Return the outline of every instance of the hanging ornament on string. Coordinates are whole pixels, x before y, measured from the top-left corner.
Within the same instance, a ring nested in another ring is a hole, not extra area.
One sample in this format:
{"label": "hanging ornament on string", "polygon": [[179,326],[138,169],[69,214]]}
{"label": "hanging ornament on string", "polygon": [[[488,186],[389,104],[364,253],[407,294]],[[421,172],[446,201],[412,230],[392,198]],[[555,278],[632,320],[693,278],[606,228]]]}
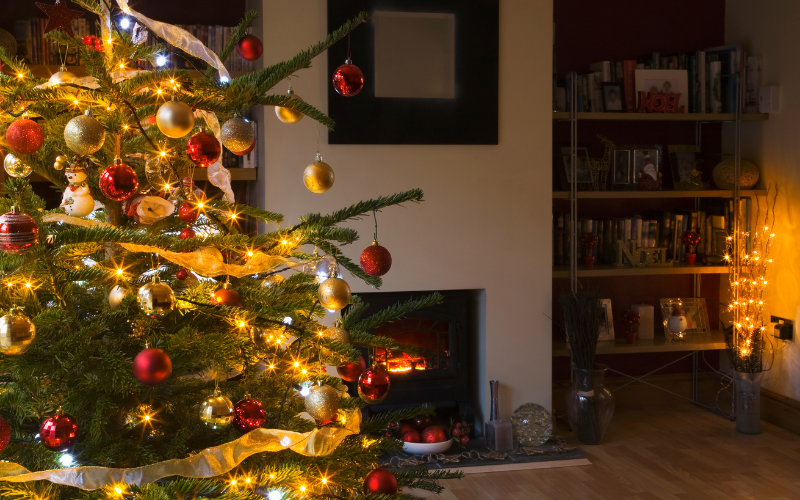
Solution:
{"label": "hanging ornament on string", "polygon": [[242,118],[235,116],[223,124],[221,128],[221,134],[222,144],[228,149],[233,152],[240,152],[249,148],[253,143],[255,139],[255,133],[253,127],[249,122]]}
{"label": "hanging ornament on string", "polygon": [[4,159],[4,171],[10,176],[16,178],[25,178],[33,171],[32,167],[21,159],[17,157],[12,153],[8,153]]}
{"label": "hanging ornament on string", "polygon": [[69,159],[65,156],[61,155],[57,155],[54,161],[53,168],[56,170],[60,171],[64,169],[65,167],[69,165]]}
{"label": "hanging ornament on string", "polygon": [[87,175],[82,161],[79,157],[65,172],[66,177],[69,184],[62,196],[62,201],[60,205],[69,216],[82,217],[89,215],[94,210],[95,202],[86,183]]}
{"label": "hanging ornament on string", "polygon": [[390,380],[388,374],[378,368],[371,368],[362,372],[358,380],[358,393],[362,400],[369,404],[376,404],[382,402],[385,398],[390,388]]}
{"label": "hanging ornament on string", "polygon": [[125,296],[128,294],[129,290],[121,285],[116,285],[110,290],[108,298],[109,306],[111,310],[117,310]]}
{"label": "hanging ornament on string", "polygon": [[348,34],[348,42],[347,57],[344,64],[338,67],[335,71],[332,80],[334,89],[342,96],[351,97],[356,95],[362,90],[364,82],[363,73],[360,69],[352,63],[351,52],[351,43],[350,34]]}
{"label": "hanging ornament on string", "polygon": [[139,185],[137,176],[134,170],[121,162],[121,160],[118,155],[114,160],[114,164],[107,167],[100,176],[99,181],[99,185],[101,190],[106,197],[115,201],[121,201],[126,199],[135,193]]}
{"label": "hanging ornament on string", "polygon": [[266,413],[261,403],[251,398],[250,394],[245,394],[244,398],[234,405],[234,415],[232,423],[234,428],[241,433],[246,433],[261,427],[264,423],[266,419]]}
{"label": "hanging ornament on string", "polygon": [[305,409],[308,414],[317,421],[324,421],[335,417],[338,411],[340,394],[336,389],[328,385],[322,385],[311,388],[310,392],[305,398]]}
{"label": "hanging ornament on string", "polygon": [[10,442],[11,436],[11,428],[7,421],[2,417],[0,417],[0,454],[7,447]]}
{"label": "hanging ornament on string", "polygon": [[323,333],[323,337],[329,340],[338,342],[344,344],[350,344],[350,337],[348,332],[344,329],[338,326],[334,326],[328,327]]}
{"label": "hanging ornament on string", "polygon": [[18,45],[14,36],[6,30],[0,29],[0,48],[3,48],[9,57],[13,57],[17,55]]}
{"label": "hanging ornament on string", "polygon": [[34,340],[36,335],[36,329],[34,324],[25,316],[21,313],[21,309],[13,306],[9,312],[0,318],[0,353],[7,355],[18,355],[24,353],[30,346]]}
{"label": "hanging ornament on string", "polygon": [[217,161],[221,154],[221,147],[215,136],[205,131],[202,131],[193,135],[187,142],[186,151],[188,156],[197,167],[206,168]]}
{"label": "hanging ornament on string", "polygon": [[180,232],[180,239],[190,239],[195,237],[196,236],[196,232],[190,227],[184,227]]}
{"label": "hanging ornament on string", "polygon": [[252,34],[247,34],[239,40],[236,46],[238,54],[244,59],[248,61],[255,61],[262,55],[263,49],[263,44],[259,38]]}
{"label": "hanging ornament on string", "polygon": [[223,395],[217,386],[212,395],[204,399],[200,406],[200,418],[205,424],[213,429],[219,429],[224,428],[230,425],[234,417],[234,407],[231,401],[228,397]]}
{"label": "hanging ornament on string", "polygon": [[366,364],[362,356],[358,363],[343,363],[337,366],[337,372],[342,379],[348,382],[356,382],[364,370],[366,370]]}
{"label": "hanging ornament on string", "polygon": [[183,202],[178,209],[178,216],[180,219],[188,224],[191,224],[197,221],[199,216],[199,210],[197,207],[193,207],[189,202]]}
{"label": "hanging ornament on string", "polygon": [[171,215],[175,212],[175,207],[173,203],[159,196],[149,196],[137,194],[127,199],[123,204],[123,212],[137,222],[144,225],[151,225]]}
{"label": "hanging ornament on string", "polygon": [[374,495],[378,495],[382,494],[387,495],[395,495],[398,491],[398,487],[396,478],[389,470],[378,468],[369,472],[364,479],[364,490],[365,494]]}
{"label": "hanging ornament on string", "polygon": [[331,166],[322,161],[322,155],[318,152],[316,156],[316,160],[311,164],[306,167],[303,176],[303,182],[307,189],[314,193],[320,194],[325,192],[333,186],[335,179],[335,175]]}
{"label": "hanging ornament on string", "polygon": [[74,445],[77,439],[79,431],[79,426],[76,419],[70,415],[63,412],[63,408],[59,407],[55,414],[44,421],[41,426],[39,432],[39,440],[44,447],[52,451],[59,452],[65,451]]}
{"label": "hanging ornament on string", "polygon": [[212,296],[211,302],[215,305],[222,305],[241,308],[243,307],[242,299],[238,292],[230,287],[230,283],[226,282],[221,289],[216,290]]}
{"label": "hanging ornament on string", "polygon": [[72,26],[72,21],[83,16],[83,12],[67,8],[67,0],[55,0],[54,6],[36,1],[35,5],[41,9],[48,17],[44,30],[45,34],[57,29],[60,29],[71,38],[75,38]]}
{"label": "hanging ornament on string", "polygon": [[[67,70],[66,66],[62,64],[60,67],[59,71],[50,76],[48,83],[55,85],[59,85],[63,84],[72,83],[77,77],[75,74]],[[64,88],[71,92],[78,90],[71,87],[66,87]]]}
{"label": "hanging ornament on string", "polygon": [[189,134],[194,126],[195,120],[193,112],[191,107],[185,103],[177,100],[174,99],[166,102],[159,107],[156,117],[156,124],[159,130],[165,135],[171,138],[181,138]]}
{"label": "hanging ornament on string", "polygon": [[158,318],[168,313],[174,308],[176,300],[173,290],[166,284],[161,282],[159,277],[156,273],[150,283],[143,285],[138,292],[138,303],[144,314],[153,318]]}
{"label": "hanging ornament on string", "polygon": [[328,310],[337,311],[345,308],[350,303],[351,297],[351,291],[347,282],[340,278],[330,277],[324,281],[319,285],[318,298],[322,306]]}
{"label": "hanging ornament on string", "polygon": [[182,268],[176,271],[176,278],[181,281],[186,280],[189,276],[189,272],[184,268]]}
{"label": "hanging ornament on string", "polygon": [[29,155],[38,151],[44,143],[45,136],[43,128],[35,121],[24,117],[16,120],[9,125],[6,131],[6,141],[10,148],[18,154]]}
{"label": "hanging ornament on string", "polygon": [[[299,122],[304,116],[304,114],[291,108],[282,106],[275,106],[275,112],[278,119],[284,123],[291,124]],[[301,97],[295,93],[290,85],[289,89],[287,91],[287,95],[291,97],[293,100],[302,101]]]}
{"label": "hanging ornament on string", "polygon": [[375,224],[374,240],[372,245],[366,248],[362,253],[360,257],[360,266],[365,273],[373,277],[379,277],[384,275],[390,270],[392,263],[392,258],[389,251],[378,243],[377,218],[375,209],[373,209],[373,216]]}
{"label": "hanging ornament on string", "polygon": [[157,348],[146,348],[137,355],[133,361],[132,370],[135,377],[140,383],[150,386],[155,386],[160,384],[168,378],[172,371],[172,364],[171,359],[165,351]]}
{"label": "hanging ornament on string", "polygon": [[64,132],[64,137],[67,147],[79,155],[88,156],[93,154],[102,148],[105,140],[105,130],[103,126],[99,121],[92,117],[90,109],[87,109],[84,114],[73,118],[67,123]]}
{"label": "hanging ornament on string", "polygon": [[12,206],[11,211],[0,216],[0,251],[11,254],[21,254],[26,252],[38,242],[38,236],[39,232],[37,223],[32,217],[19,211],[16,206]]}

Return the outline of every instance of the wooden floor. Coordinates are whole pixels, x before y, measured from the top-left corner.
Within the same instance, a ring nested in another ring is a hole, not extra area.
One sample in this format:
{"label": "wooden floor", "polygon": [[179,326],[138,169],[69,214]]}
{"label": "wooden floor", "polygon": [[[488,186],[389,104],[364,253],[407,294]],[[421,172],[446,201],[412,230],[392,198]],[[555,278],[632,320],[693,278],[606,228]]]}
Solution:
{"label": "wooden floor", "polygon": [[[565,500],[678,500],[701,499],[793,500],[800,499],[800,436],[762,421],[762,435],[751,436],[735,433],[733,422],[695,407],[674,405],[670,407],[619,408],[603,444],[596,446],[581,446],[593,464],[589,466],[466,475],[464,479],[442,482],[446,489],[440,496],[416,489],[410,493],[429,499],[456,500],[535,500],[542,499]],[[561,427],[556,432],[571,439],[571,434]]]}

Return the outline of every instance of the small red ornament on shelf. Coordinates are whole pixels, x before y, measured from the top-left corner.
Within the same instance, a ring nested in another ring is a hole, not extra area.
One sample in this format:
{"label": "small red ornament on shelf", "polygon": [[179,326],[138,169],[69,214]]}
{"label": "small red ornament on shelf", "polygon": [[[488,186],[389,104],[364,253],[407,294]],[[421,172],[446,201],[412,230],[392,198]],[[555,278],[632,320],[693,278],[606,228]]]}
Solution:
{"label": "small red ornament on shelf", "polygon": [[206,168],[216,162],[220,157],[222,150],[219,142],[214,135],[207,132],[202,131],[193,135],[187,142],[186,153],[195,165],[202,168]]}
{"label": "small red ornament on shelf", "polygon": [[234,415],[232,423],[234,428],[241,433],[247,433],[262,426],[266,419],[266,414],[260,402],[250,398],[250,394],[246,394],[244,398],[235,404],[234,409]]}
{"label": "small red ornament on shelf", "polygon": [[44,144],[45,136],[44,130],[36,121],[26,118],[22,118],[11,123],[6,130],[6,141],[11,149],[18,154],[27,155],[37,152]]}
{"label": "small red ornament on shelf", "polygon": [[365,494],[377,495],[381,494],[392,495],[396,494],[398,490],[397,480],[392,473],[385,469],[379,468],[369,471],[364,480],[364,490]]}
{"label": "small red ornament on shelf", "polygon": [[34,219],[27,215],[19,211],[16,207],[12,207],[11,211],[1,216],[0,217],[0,251],[11,254],[21,254],[26,252],[38,242],[38,226]]}
{"label": "small red ornament on shelf", "polygon": [[186,239],[193,238],[196,236],[196,232],[190,227],[186,227],[181,230],[180,234],[180,238],[182,239]]}
{"label": "small red ornament on shelf", "polygon": [[358,393],[362,400],[370,404],[376,404],[381,402],[387,395],[390,388],[390,380],[388,374],[377,368],[370,368],[361,373],[358,380]]}
{"label": "small red ornament on shelf", "polygon": [[362,356],[358,363],[344,363],[337,366],[337,372],[342,379],[348,382],[353,382],[357,381],[362,372],[366,369],[366,364]]}
{"label": "small red ornament on shelf", "polygon": [[626,342],[629,344],[634,344],[638,333],[638,326],[640,323],[640,314],[633,310],[624,310],[621,314],[623,322],[627,325],[626,338]]}
{"label": "small red ornament on shelf", "polygon": [[0,417],[0,453],[7,447],[10,442],[11,436],[11,430],[10,426],[6,420],[2,417]]}
{"label": "small red ornament on shelf", "polygon": [[373,277],[379,277],[384,275],[390,270],[392,263],[392,258],[390,252],[384,247],[378,244],[376,239],[372,245],[366,248],[362,253],[360,259],[360,266],[365,273]]}
{"label": "small red ornament on shelf", "polygon": [[172,363],[168,354],[162,350],[157,348],[147,348],[139,353],[134,360],[132,368],[134,375],[139,382],[145,385],[153,386],[158,385],[168,378],[172,370]]}
{"label": "small red ornament on shelf", "polygon": [[118,156],[114,161],[113,165],[107,167],[102,173],[99,179],[99,185],[104,195],[108,198],[115,201],[121,201],[127,199],[135,193],[138,187],[138,178],[134,170],[128,166],[122,163]]}
{"label": "small red ornament on shelf", "polygon": [[236,47],[238,54],[244,59],[250,61],[257,60],[262,55],[263,49],[263,45],[259,38],[251,34],[247,34],[239,41]]}
{"label": "small red ornament on shelf", "polygon": [[592,248],[598,244],[599,240],[598,236],[594,233],[586,232],[581,235],[581,245],[585,252],[583,259],[585,267],[588,269],[592,269],[594,265],[595,258],[592,254]]}
{"label": "small red ornament on shelf", "polygon": [[212,303],[215,305],[226,305],[226,306],[242,308],[243,304],[241,297],[238,292],[230,287],[230,283],[225,283],[221,289],[216,290],[212,296]]}
{"label": "small red ornament on shelf", "polygon": [[691,231],[687,231],[682,234],[681,239],[682,243],[686,246],[689,247],[689,251],[685,253],[685,261],[687,265],[691,266],[695,264],[697,255],[695,252],[697,246],[701,240],[701,236],[697,232]]}
{"label": "small red ornament on shelf", "polygon": [[78,437],[79,427],[76,419],[68,414],[64,413],[60,407],[54,415],[48,418],[42,423],[39,433],[39,438],[42,445],[49,450],[59,452],[66,450],[73,446]]}

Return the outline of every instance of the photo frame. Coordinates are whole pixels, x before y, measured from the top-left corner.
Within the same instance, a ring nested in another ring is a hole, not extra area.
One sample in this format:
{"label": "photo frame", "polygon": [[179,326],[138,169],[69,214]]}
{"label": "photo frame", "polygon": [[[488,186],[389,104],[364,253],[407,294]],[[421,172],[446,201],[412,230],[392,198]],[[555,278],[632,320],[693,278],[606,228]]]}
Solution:
{"label": "photo frame", "polygon": [[700,152],[700,148],[695,145],[669,145],[668,148],[670,163],[673,179],[674,189],[679,190],[703,189],[703,185],[700,179],[700,172],[698,168],[699,161],[697,156]]}
{"label": "photo frame", "polygon": [[[698,336],[709,335],[711,330],[709,324],[706,302],[704,298],[690,298],[686,299],[676,298],[661,298],[660,302],[665,335],[668,338],[684,338],[688,336]],[[684,317],[686,322],[685,327],[681,335],[676,335],[671,332],[668,326],[670,320],[673,316]]]}
{"label": "photo frame", "polygon": [[688,112],[688,70],[660,70],[638,69],[635,72],[635,84],[637,99],[637,110],[639,106],[639,92],[660,93],[666,94],[671,93],[681,94],[677,103],[677,108],[684,107],[684,112]]}
{"label": "photo frame", "polygon": [[603,112],[625,112],[625,105],[624,84],[621,82],[606,82],[602,84]]}
{"label": "photo frame", "polygon": [[[589,152],[587,147],[577,147],[577,182],[579,190],[592,190],[593,186],[591,173],[589,169]],[[559,171],[562,182],[562,189],[566,190],[570,189],[571,177],[571,152],[570,147],[561,147],[561,153],[559,161],[560,167]]]}
{"label": "photo frame", "polygon": [[643,172],[654,174],[656,179],[661,172],[662,147],[657,145],[651,146],[636,146],[632,148],[631,159],[633,178],[632,182],[636,185]]}
{"label": "photo frame", "polygon": [[615,149],[612,155],[612,186],[616,189],[631,189],[635,184],[633,178],[633,174],[631,158],[631,149]]}
{"label": "photo frame", "polygon": [[600,327],[598,335],[598,342],[603,341],[611,341],[615,340],[613,317],[612,310],[611,299],[601,299],[601,307],[604,313],[604,319]]}

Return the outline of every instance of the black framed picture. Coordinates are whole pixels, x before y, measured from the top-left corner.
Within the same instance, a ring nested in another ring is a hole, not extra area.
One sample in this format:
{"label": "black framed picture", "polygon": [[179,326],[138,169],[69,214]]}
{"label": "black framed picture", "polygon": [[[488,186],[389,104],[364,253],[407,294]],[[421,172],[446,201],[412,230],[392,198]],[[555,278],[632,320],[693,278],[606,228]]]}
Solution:
{"label": "black framed picture", "polygon": [[624,104],[625,100],[623,82],[606,82],[602,84],[603,108],[603,112],[624,112],[625,108]]}
{"label": "black framed picture", "polygon": [[[478,0],[467,2],[452,0],[328,0],[328,31],[332,31],[362,10],[370,13],[370,22],[353,30],[351,37],[352,62],[363,71],[364,87],[356,96],[344,97],[329,84],[328,113],[336,122],[336,129],[329,132],[329,144],[498,144],[499,0]],[[328,49],[328,75],[332,75],[347,57],[347,39]]]}

